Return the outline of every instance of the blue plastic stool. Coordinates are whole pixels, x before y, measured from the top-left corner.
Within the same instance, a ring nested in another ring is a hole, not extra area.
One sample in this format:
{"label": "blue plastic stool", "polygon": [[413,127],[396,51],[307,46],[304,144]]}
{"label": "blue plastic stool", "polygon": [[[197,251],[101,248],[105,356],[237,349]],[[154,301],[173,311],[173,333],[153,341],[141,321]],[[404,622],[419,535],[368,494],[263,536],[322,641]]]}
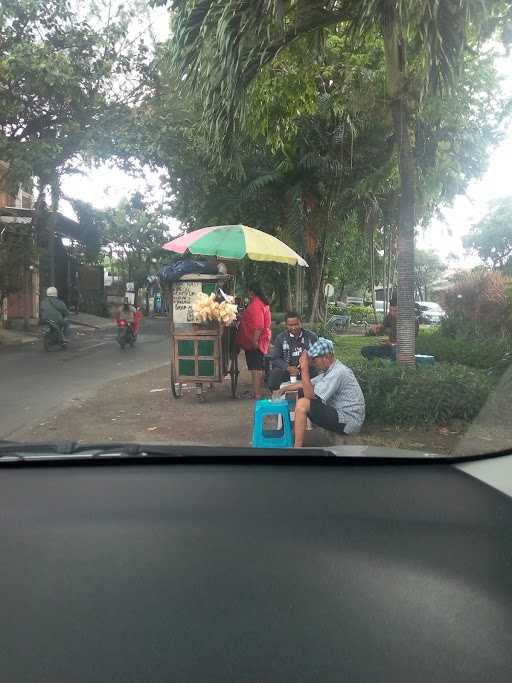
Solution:
{"label": "blue plastic stool", "polygon": [[[293,446],[293,435],[288,403],[285,399],[278,402],[273,402],[269,400],[258,400],[255,405],[255,410],[252,441],[252,447],[257,448],[289,448]],[[281,429],[266,430],[264,426],[264,420],[267,415],[275,415],[281,418]]]}

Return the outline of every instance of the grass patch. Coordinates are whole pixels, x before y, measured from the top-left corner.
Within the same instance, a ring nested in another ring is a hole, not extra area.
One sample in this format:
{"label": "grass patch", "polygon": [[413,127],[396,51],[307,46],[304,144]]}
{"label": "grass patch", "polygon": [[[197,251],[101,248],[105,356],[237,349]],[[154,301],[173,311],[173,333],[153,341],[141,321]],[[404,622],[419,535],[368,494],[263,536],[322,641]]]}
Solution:
{"label": "grass patch", "polygon": [[336,357],[346,365],[352,368],[366,362],[361,353],[361,349],[366,346],[378,345],[383,339],[375,337],[370,337],[352,335],[334,336]]}

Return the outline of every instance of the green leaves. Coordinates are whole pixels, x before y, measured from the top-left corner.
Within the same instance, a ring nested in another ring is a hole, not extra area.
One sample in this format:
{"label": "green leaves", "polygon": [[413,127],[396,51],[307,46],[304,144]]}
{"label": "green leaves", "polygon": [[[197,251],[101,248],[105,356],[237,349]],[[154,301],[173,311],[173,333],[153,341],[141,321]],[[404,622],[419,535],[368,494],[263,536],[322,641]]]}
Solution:
{"label": "green leaves", "polygon": [[512,196],[502,198],[494,202],[489,212],[479,223],[472,227],[471,231],[464,239],[464,246],[477,252],[479,257],[493,268],[505,268],[512,263]]}
{"label": "green leaves", "polygon": [[[90,21],[84,21],[78,11],[66,0],[3,0],[0,19],[0,157],[9,162],[19,181],[23,171],[26,179],[36,174],[46,183],[50,176],[66,171],[68,162],[80,154],[101,156],[111,153],[111,145],[105,144],[120,119],[121,108],[116,98],[123,91],[115,72],[125,74],[135,66],[136,49],[125,43],[128,33],[128,16],[124,11],[111,18],[101,27],[99,17],[90,16]],[[94,13],[95,5],[91,5],[90,12]]]}

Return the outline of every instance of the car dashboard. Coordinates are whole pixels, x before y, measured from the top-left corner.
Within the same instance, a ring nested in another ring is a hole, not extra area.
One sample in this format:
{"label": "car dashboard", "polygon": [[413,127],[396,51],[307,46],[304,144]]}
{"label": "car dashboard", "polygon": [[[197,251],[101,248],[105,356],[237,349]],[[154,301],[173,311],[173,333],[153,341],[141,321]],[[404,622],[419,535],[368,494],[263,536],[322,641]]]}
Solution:
{"label": "car dashboard", "polygon": [[220,683],[382,681],[510,682],[512,675],[512,499],[500,490],[499,462],[491,475],[482,464],[456,465],[409,461],[307,460],[250,459],[240,460],[174,462],[113,462],[1,467],[0,472],[0,524],[2,605],[0,679],[15,683],[85,683],[90,681]]}

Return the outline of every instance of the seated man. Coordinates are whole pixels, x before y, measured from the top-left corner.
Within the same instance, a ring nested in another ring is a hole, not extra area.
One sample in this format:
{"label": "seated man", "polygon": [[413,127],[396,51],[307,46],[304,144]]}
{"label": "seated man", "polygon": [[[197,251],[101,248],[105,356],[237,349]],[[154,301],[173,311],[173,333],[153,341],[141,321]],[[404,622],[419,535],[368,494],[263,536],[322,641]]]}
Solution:
{"label": "seated man", "polygon": [[303,352],[308,350],[317,340],[317,335],[310,331],[303,329],[300,315],[293,311],[286,312],[285,321],[287,329],[276,337],[274,343],[271,361],[272,367],[268,381],[269,388],[273,391],[279,388],[282,383],[290,381],[291,377],[300,378],[299,359]]}
{"label": "seated man", "polygon": [[56,288],[52,286],[47,288],[46,292],[46,296],[42,301],[40,307],[40,317],[43,322],[47,322],[51,321],[57,324],[60,328],[64,339],[68,339],[70,335],[70,330],[69,311],[65,303],[58,298],[58,292]]}
{"label": "seated man", "polygon": [[[377,358],[383,358],[395,361],[397,357],[397,347],[398,335],[397,331],[398,317],[397,297],[394,293],[390,299],[388,313],[384,320],[383,325],[376,326],[375,331],[378,333],[384,333],[388,335],[388,340],[379,345],[363,347],[360,352],[368,361]],[[419,321],[417,307],[416,309],[416,336],[418,335],[419,327]]]}
{"label": "seated man", "polygon": [[[302,447],[308,418],[314,424],[327,430],[342,434],[350,434],[359,432],[365,418],[365,401],[360,387],[352,371],[335,358],[333,342],[321,337],[311,348],[300,357],[299,364],[303,380],[298,384],[285,387],[280,391],[284,393],[301,388],[305,396],[297,401],[295,413],[295,447]],[[319,374],[311,380],[309,370],[309,358]]]}

